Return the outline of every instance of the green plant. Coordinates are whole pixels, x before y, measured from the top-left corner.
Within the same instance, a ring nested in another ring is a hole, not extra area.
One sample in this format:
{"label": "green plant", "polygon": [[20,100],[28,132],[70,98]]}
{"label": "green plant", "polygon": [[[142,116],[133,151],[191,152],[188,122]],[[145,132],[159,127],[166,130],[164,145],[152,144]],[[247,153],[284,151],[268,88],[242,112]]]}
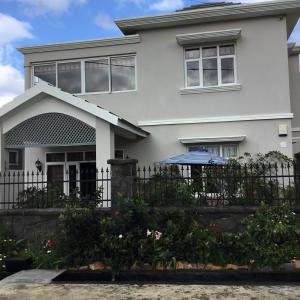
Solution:
{"label": "green plant", "polygon": [[59,245],[52,241],[54,240],[49,240],[47,241],[41,241],[43,242],[38,241],[31,243],[29,243],[23,253],[27,256],[31,257],[33,261],[33,267],[37,268],[52,269],[56,269],[61,268],[65,266],[65,262],[63,257],[60,255],[59,251]]}
{"label": "green plant", "polygon": [[242,234],[241,238],[243,242],[244,252],[245,263],[250,263],[254,269],[269,266],[273,268],[278,268],[281,264],[286,263],[298,256],[299,256],[300,234],[300,226],[296,219],[295,215],[288,206],[284,205],[279,207],[270,207],[263,205],[255,214],[248,217],[244,220],[245,230]]}
{"label": "green plant", "polygon": [[23,240],[17,240],[11,239],[8,232],[6,228],[2,226],[0,226],[0,270],[1,270],[5,269],[6,265],[5,266],[6,260],[7,258],[17,256],[21,253],[25,246],[25,241]]}

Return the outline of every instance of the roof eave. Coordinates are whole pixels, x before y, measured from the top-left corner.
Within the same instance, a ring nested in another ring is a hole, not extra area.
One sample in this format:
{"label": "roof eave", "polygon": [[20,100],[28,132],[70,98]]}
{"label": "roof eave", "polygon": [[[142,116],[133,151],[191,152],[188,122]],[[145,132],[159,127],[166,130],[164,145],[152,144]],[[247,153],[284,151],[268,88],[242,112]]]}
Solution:
{"label": "roof eave", "polygon": [[125,34],[130,34],[135,33],[141,30],[150,29],[169,27],[180,25],[186,25],[204,23],[217,21],[239,19],[244,18],[266,16],[271,16],[293,14],[297,13],[300,14],[300,0],[290,0],[288,1],[280,1],[246,4],[234,5],[226,7],[217,7],[206,9],[197,9],[189,11],[184,11],[150,16],[116,20],[115,22],[121,31]]}
{"label": "roof eave", "polygon": [[87,48],[102,47],[121,45],[140,43],[140,37],[137,33],[132,35],[128,35],[119,37],[100,39],[90,40],[59,43],[47,44],[42,45],[24,46],[17,47],[18,51],[25,55],[25,54],[40,53],[54,51],[71,50]]}

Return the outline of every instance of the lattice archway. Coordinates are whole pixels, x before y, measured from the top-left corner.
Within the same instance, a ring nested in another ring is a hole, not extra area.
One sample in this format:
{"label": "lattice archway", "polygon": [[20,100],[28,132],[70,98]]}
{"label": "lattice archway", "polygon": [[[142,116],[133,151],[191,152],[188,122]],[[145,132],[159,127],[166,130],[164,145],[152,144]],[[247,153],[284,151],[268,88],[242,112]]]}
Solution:
{"label": "lattice archway", "polygon": [[7,148],[18,148],[38,146],[85,145],[95,145],[96,139],[95,129],[80,120],[62,113],[44,113],[46,114],[41,114],[26,120],[14,127],[5,134],[5,142]]}

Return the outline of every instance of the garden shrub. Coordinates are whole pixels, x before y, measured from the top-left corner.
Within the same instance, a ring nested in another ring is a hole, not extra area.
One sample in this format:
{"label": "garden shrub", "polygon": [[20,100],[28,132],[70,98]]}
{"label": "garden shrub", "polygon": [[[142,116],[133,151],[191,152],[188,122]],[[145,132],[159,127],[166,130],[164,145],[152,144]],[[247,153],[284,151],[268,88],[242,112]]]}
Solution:
{"label": "garden shrub", "polygon": [[117,274],[120,270],[143,267],[147,265],[154,269],[160,266],[164,268],[173,268],[178,260],[192,263],[206,264],[211,263],[224,266],[228,264],[248,265],[252,268],[270,267],[276,269],[282,264],[300,256],[300,228],[293,212],[287,206],[271,207],[264,205],[253,215],[246,218],[243,223],[245,228],[242,233],[233,233],[223,232],[215,223],[205,227],[198,212],[194,210],[184,210],[180,209],[164,210],[151,207],[140,198],[129,200],[120,200],[116,210],[109,212],[98,212],[89,209],[77,211],[71,210],[67,211],[62,218],[64,231],[64,248],[68,263],[74,265],[88,264],[97,261],[101,261],[111,266],[113,273]]}
{"label": "garden shrub", "polygon": [[12,257],[18,256],[23,250],[25,247],[25,241],[23,240],[17,240],[11,239],[11,238],[6,228],[2,226],[0,226],[0,270],[4,270],[6,266],[5,263],[7,258]]}

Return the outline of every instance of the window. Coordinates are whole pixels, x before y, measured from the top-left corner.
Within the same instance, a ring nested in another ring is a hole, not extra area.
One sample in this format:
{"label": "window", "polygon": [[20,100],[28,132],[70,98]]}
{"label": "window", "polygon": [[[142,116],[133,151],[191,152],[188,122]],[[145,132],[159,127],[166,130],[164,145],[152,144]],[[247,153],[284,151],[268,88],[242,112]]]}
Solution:
{"label": "window", "polygon": [[53,85],[54,86],[56,86],[56,64],[48,64],[46,65],[34,66],[34,73],[33,71],[34,79],[34,83],[38,83],[40,81],[44,81],[49,83]]}
{"label": "window", "polygon": [[133,90],[135,89],[135,58],[133,57],[121,57],[119,58],[112,58],[111,61],[111,73],[112,87],[112,91],[116,91]]}
{"label": "window", "polygon": [[89,152],[85,152],[85,160],[88,161],[96,161],[96,152],[94,151],[87,151]]}
{"label": "window", "polygon": [[71,62],[59,62],[33,66],[33,85],[42,80],[51,84],[63,90],[72,94],[89,93],[114,92],[125,91],[132,91],[136,89],[136,60],[135,55],[129,55],[127,56],[121,56],[90,59],[73,61]]}
{"label": "window", "polygon": [[236,82],[235,65],[235,45],[231,44],[229,45],[222,45],[206,47],[193,48],[185,50],[185,58],[186,86],[187,88],[196,87],[208,87],[226,85],[233,84]]}
{"label": "window", "polygon": [[83,161],[83,152],[68,152],[67,155],[67,161]]}
{"label": "window", "polygon": [[100,60],[86,61],[85,64],[85,84],[86,91],[87,93],[94,92],[102,92],[109,91],[109,60],[107,59],[102,59]]}
{"label": "window", "polygon": [[62,89],[62,90],[73,94],[80,93],[81,93],[81,63],[79,62],[72,62],[68,63],[59,63],[57,67],[58,81],[58,87]]}
{"label": "window", "polygon": [[192,146],[187,150],[192,151],[197,151],[206,150],[209,152],[225,158],[237,157],[238,155],[238,145],[236,144],[204,144],[202,145]]}
{"label": "window", "polygon": [[63,153],[47,153],[46,156],[46,162],[64,162],[65,160],[65,153],[61,152]]}
{"label": "window", "polygon": [[8,153],[8,169],[11,170],[17,170],[22,169],[22,152],[19,150],[9,150]]}
{"label": "window", "polygon": [[115,159],[124,159],[124,150],[118,149],[116,149],[115,152]]}

